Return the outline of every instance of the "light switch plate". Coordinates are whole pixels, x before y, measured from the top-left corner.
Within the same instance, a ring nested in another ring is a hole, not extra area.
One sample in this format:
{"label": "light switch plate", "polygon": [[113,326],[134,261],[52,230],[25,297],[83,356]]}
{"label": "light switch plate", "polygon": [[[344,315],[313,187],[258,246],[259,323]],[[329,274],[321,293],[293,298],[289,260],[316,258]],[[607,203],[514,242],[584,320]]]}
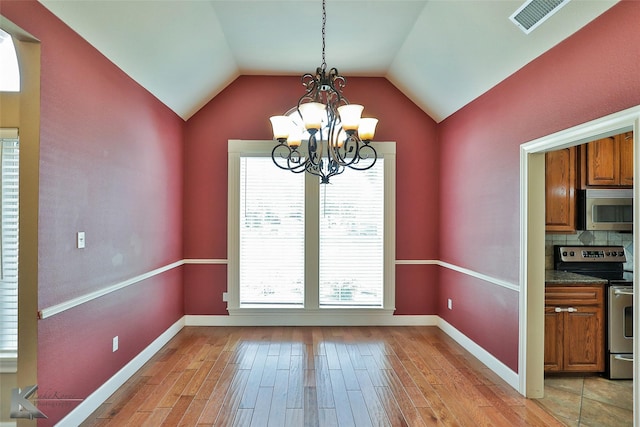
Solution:
{"label": "light switch plate", "polygon": [[80,230],[77,234],[77,248],[81,249],[84,248],[85,248],[85,232],[81,231]]}
{"label": "light switch plate", "polygon": [[112,345],[112,351],[114,352],[118,350],[119,344],[118,336],[116,336],[113,338]]}

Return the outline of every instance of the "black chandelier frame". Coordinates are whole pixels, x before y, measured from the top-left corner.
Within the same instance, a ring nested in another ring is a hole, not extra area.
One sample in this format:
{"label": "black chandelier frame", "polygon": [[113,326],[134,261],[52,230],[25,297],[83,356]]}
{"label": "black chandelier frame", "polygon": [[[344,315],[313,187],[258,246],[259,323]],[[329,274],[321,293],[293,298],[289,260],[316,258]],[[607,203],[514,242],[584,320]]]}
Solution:
{"label": "black chandelier frame", "polygon": [[318,129],[308,128],[307,150],[304,154],[297,144],[290,144],[287,137],[277,137],[278,144],[273,148],[271,155],[273,161],[279,168],[296,173],[307,172],[320,177],[320,183],[327,184],[332,176],[341,174],[348,168],[361,171],[369,169],[377,162],[377,152],[368,139],[361,139],[356,129],[343,129],[338,108],[350,104],[342,92],[346,84],[346,78],[340,75],[336,68],[326,69],[325,48],[326,4],[323,0],[322,17],[322,65],[316,69],[315,74],[308,73],[303,75],[301,79],[305,92],[298,101],[296,106],[284,114],[291,118],[293,123],[299,122],[300,131],[304,127],[301,106],[307,103],[318,103],[323,105],[325,111],[323,119]]}

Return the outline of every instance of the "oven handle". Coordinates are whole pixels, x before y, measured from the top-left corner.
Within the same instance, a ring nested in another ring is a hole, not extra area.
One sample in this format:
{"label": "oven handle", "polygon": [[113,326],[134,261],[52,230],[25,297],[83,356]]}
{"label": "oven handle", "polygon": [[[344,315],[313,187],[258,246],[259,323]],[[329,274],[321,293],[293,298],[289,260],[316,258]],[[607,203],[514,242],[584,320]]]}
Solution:
{"label": "oven handle", "polygon": [[632,362],[634,361],[633,357],[626,357],[621,355],[617,355],[613,357],[615,358],[614,359],[623,361]]}
{"label": "oven handle", "polygon": [[614,294],[615,296],[628,295],[633,295],[633,290],[618,289],[614,289]]}

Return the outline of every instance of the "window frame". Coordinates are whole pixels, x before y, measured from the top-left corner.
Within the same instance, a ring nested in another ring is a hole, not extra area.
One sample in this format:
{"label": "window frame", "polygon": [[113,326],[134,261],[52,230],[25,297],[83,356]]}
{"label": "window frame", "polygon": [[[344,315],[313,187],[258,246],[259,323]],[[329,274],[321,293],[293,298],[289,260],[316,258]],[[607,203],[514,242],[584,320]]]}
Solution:
{"label": "window frame", "polygon": [[[236,140],[228,140],[228,171],[227,276],[227,309],[230,316],[247,316],[244,324],[283,325],[375,324],[379,316],[392,316],[395,309],[395,255],[396,153],[395,142],[371,142],[379,156],[384,158],[384,279],[383,302],[382,307],[321,307],[319,303],[318,277],[319,265],[317,245],[311,245],[312,250],[307,249],[305,261],[305,295],[303,308],[261,307],[241,307],[239,299],[239,264],[240,250],[239,246],[240,172],[240,158],[244,155],[269,157],[276,141]],[[305,172],[306,192],[305,218],[319,213],[320,189],[319,178]],[[319,229],[316,221],[305,220],[305,234],[308,238],[318,241]],[[344,179],[350,173],[359,173],[356,171],[348,170],[332,179]]]}

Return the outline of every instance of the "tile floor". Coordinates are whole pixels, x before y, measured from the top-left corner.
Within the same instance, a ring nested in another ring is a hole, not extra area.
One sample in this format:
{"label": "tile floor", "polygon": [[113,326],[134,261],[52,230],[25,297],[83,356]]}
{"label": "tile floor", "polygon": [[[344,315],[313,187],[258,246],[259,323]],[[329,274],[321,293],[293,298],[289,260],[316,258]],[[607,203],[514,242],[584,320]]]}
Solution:
{"label": "tile floor", "polygon": [[633,426],[633,380],[609,380],[596,376],[588,376],[586,377],[546,377],[545,382],[545,397],[538,400],[538,403],[559,420],[570,427],[616,427]]}

